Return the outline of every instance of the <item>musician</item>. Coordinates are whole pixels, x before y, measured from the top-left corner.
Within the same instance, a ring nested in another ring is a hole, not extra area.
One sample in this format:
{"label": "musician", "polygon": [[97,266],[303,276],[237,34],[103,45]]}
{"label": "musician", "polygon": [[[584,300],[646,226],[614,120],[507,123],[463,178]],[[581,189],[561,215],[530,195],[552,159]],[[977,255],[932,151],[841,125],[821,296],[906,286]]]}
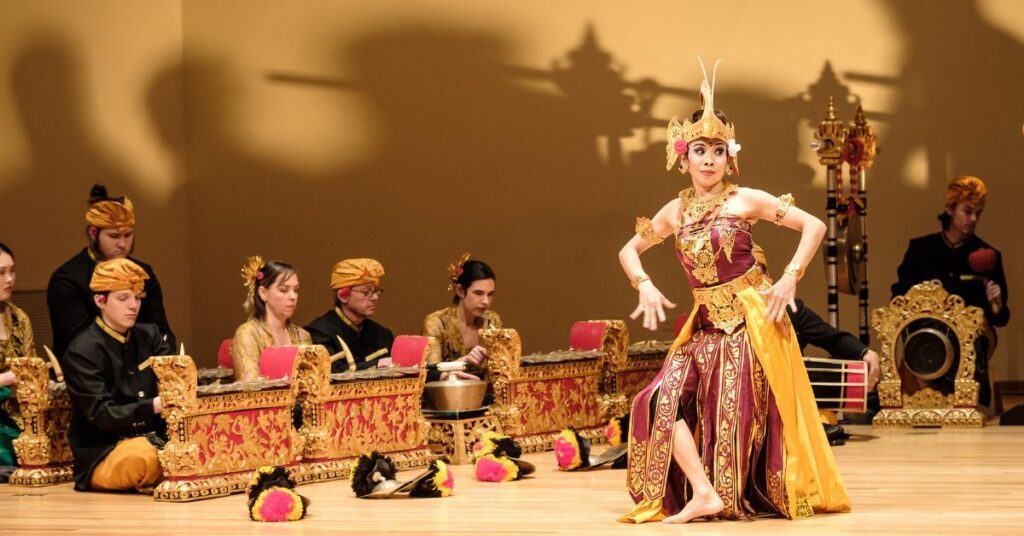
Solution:
{"label": "musician", "polygon": [[[986,204],[987,188],[982,180],[973,176],[960,176],[947,185],[944,211],[938,217],[942,226],[941,231],[911,240],[897,272],[898,280],[891,287],[893,297],[906,294],[911,287],[924,281],[939,280],[945,290],[963,298],[965,303],[983,309],[988,328],[1004,327],[1009,322],[1010,312],[1007,305],[1007,286],[1000,253],[976,235],[976,229]],[[996,345],[995,330],[990,328],[991,340],[986,336],[979,339],[975,378],[979,383],[979,402],[987,407],[990,403],[991,395],[988,373],[988,357]],[[949,374],[935,381],[952,387],[957,367],[951,367]]]}
{"label": "musician", "polygon": [[263,351],[268,347],[311,344],[310,334],[290,321],[298,302],[299,282],[297,273],[291,265],[280,261],[266,261],[257,255],[248,259],[241,272],[242,279],[247,290],[247,298],[242,307],[250,318],[238,327],[232,340],[231,353],[235,378],[240,381],[251,381],[260,378],[259,360]]}
{"label": "musician", "polygon": [[[334,307],[305,327],[314,343],[324,345],[333,356],[344,352],[338,338],[344,341],[357,370],[369,369],[389,357],[394,338],[392,331],[371,319],[375,312],[384,292],[381,281],[386,272],[381,263],[369,258],[344,259],[333,266],[330,284],[333,293]],[[332,361],[332,373],[342,372],[351,368],[346,357],[342,356]]]}
{"label": "musician", "polygon": [[[491,308],[495,292],[495,274],[489,265],[479,260],[470,260],[467,252],[455,263],[449,265],[449,291],[453,293],[453,305],[429,314],[424,321],[423,334],[437,339],[441,349],[441,361],[465,361],[468,367],[486,371],[485,360],[487,356],[486,349],[479,344],[479,330],[485,328],[502,328],[501,317]],[[440,376],[455,375],[464,378],[476,379],[476,375],[460,371],[446,372]]]}
{"label": "musician", "polygon": [[172,350],[158,325],[136,322],[144,307],[142,295],[149,275],[141,266],[126,257],[97,263],[89,284],[99,315],[69,344],[64,357],[64,373],[72,409],[68,438],[74,457],[73,473],[76,491],[146,491],[156,484],[162,476],[156,449],[164,442],[165,426],[160,416],[163,406],[157,392],[157,379],[151,367],[139,368],[149,357],[170,354]]}
{"label": "musician", "polygon": [[90,289],[90,279],[98,262],[118,258],[129,258],[148,274],[137,321],[141,323],[155,324],[168,339],[169,345],[174,346],[174,337],[165,314],[161,287],[151,266],[131,256],[134,249],[135,216],[132,201],[126,197],[110,198],[104,185],[95,184],[90,192],[89,207],[85,215],[89,245],[61,266],[51,275],[47,290],[47,302],[52,327],[54,352],[60,359],[74,336],[91,326],[99,312]]}
{"label": "musician", "polygon": [[0,482],[4,482],[17,463],[12,441],[17,438],[24,426],[14,391],[17,379],[11,369],[11,358],[35,355],[34,337],[31,322],[27,314],[10,301],[13,294],[16,277],[16,269],[13,251],[0,242]]}

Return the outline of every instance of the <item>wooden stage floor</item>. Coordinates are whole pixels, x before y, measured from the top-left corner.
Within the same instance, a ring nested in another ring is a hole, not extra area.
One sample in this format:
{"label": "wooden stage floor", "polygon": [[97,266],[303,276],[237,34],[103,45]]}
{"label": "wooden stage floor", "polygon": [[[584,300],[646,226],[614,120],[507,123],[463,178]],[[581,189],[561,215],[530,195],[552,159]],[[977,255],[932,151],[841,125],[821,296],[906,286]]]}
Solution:
{"label": "wooden stage floor", "polygon": [[34,489],[0,485],[0,526],[5,534],[201,535],[358,533],[373,534],[443,533],[448,534],[578,534],[582,535],[629,534],[903,534],[917,536],[995,534],[1024,534],[1024,427],[989,426],[980,430],[883,430],[862,426],[847,426],[856,437],[845,446],[834,448],[854,505],[853,513],[824,515],[806,520],[761,519],[751,522],[697,522],[682,526],[651,523],[639,527],[616,523],[615,519],[632,505],[624,489],[624,470],[599,470],[583,473],[559,473],[551,452],[526,457],[538,465],[538,472],[530,479],[506,484],[480,483],[471,478],[470,466],[454,466],[456,481],[455,496],[439,499],[358,500],[354,497],[346,480],[300,486],[299,491],[312,499],[309,517],[299,522],[271,525],[249,521],[243,495],[184,504],[156,503],[149,496],[75,493],[70,484]]}

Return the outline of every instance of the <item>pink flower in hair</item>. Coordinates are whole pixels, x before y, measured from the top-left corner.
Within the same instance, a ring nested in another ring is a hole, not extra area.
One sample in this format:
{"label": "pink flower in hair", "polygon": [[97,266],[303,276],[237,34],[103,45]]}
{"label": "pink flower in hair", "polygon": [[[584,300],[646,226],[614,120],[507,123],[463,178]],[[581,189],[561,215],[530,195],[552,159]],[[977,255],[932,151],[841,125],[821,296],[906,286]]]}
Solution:
{"label": "pink flower in hair", "polygon": [[674,143],[674,151],[679,155],[685,155],[687,151],[688,145],[686,140],[679,140]]}
{"label": "pink flower in hair", "polygon": [[262,281],[264,277],[264,272],[261,270],[256,272],[256,278],[258,281]]}

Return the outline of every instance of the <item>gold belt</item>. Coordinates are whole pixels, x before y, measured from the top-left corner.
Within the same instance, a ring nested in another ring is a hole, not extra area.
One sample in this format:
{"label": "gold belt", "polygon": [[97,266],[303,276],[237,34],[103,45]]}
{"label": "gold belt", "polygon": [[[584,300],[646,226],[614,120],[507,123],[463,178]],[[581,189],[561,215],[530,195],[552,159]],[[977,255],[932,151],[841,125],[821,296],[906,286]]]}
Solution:
{"label": "gold belt", "polygon": [[692,289],[696,306],[704,306],[708,312],[708,318],[716,328],[730,334],[744,321],[744,309],[736,295],[749,288],[758,288],[763,283],[764,279],[759,267],[755,266],[742,275],[725,283],[713,286]]}

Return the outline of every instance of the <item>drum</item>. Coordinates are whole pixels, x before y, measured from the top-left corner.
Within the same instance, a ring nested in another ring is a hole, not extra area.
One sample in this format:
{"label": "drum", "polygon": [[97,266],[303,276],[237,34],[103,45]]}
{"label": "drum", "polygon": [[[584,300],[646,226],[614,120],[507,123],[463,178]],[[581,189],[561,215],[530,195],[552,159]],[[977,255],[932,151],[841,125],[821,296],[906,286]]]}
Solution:
{"label": "drum", "polygon": [[863,413],[867,411],[868,379],[867,363],[859,360],[840,360],[827,358],[805,357],[804,361],[819,410],[829,410],[859,413]]}

